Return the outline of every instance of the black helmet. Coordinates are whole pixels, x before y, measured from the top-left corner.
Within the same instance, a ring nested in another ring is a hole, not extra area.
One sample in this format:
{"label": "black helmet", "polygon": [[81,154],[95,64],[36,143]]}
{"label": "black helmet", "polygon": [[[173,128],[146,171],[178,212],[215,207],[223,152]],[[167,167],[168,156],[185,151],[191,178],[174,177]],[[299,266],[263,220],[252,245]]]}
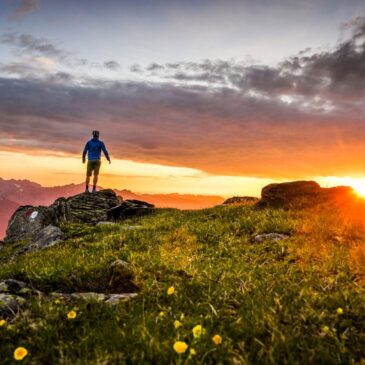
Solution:
{"label": "black helmet", "polygon": [[98,130],[94,130],[92,133],[92,135],[94,138],[98,138],[100,133]]}

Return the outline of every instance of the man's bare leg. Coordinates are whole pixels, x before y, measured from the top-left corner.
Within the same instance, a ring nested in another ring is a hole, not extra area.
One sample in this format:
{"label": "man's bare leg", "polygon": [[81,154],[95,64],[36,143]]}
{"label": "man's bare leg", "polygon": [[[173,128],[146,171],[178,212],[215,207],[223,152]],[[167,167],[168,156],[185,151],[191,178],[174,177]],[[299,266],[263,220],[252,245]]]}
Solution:
{"label": "man's bare leg", "polygon": [[85,180],[86,190],[84,191],[88,192],[89,190],[89,188],[90,176],[86,176],[86,182]]}
{"label": "man's bare leg", "polygon": [[96,190],[96,186],[98,181],[98,175],[95,175],[94,173],[93,180],[93,192],[97,191]]}

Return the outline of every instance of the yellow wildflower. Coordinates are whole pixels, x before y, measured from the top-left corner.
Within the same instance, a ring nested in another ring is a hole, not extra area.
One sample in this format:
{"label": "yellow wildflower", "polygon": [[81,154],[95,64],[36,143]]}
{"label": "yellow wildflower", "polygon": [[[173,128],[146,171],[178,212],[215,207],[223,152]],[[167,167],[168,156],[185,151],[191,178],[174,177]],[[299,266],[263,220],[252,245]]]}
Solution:
{"label": "yellow wildflower", "polygon": [[27,356],[28,352],[26,348],[22,347],[19,347],[15,349],[14,354],[14,359],[18,361],[20,361],[24,359]]}
{"label": "yellow wildflower", "polygon": [[170,295],[174,294],[175,290],[176,289],[172,286],[168,288],[167,293],[169,295]]}
{"label": "yellow wildflower", "polygon": [[77,315],[77,313],[73,310],[72,310],[68,312],[67,317],[69,319],[75,319]]}
{"label": "yellow wildflower", "polygon": [[173,346],[174,349],[176,353],[180,354],[185,352],[187,350],[188,346],[185,342],[181,341],[176,341]]}
{"label": "yellow wildflower", "polygon": [[180,327],[181,325],[182,327],[182,323],[178,320],[175,320],[174,322],[174,326],[176,329]]}
{"label": "yellow wildflower", "polygon": [[343,313],[343,309],[339,307],[339,309],[338,307],[336,311],[338,315],[342,315]]}
{"label": "yellow wildflower", "polygon": [[6,324],[6,320],[2,319],[1,321],[0,319],[0,327],[4,326]]}
{"label": "yellow wildflower", "polygon": [[196,350],[192,348],[190,350],[190,355],[192,356],[196,355]]}
{"label": "yellow wildflower", "polygon": [[201,335],[205,333],[205,329],[200,325],[196,325],[192,330],[193,335],[195,338],[199,338]]}
{"label": "yellow wildflower", "polygon": [[326,334],[329,333],[330,329],[328,326],[323,326],[322,328],[322,332]]}
{"label": "yellow wildflower", "polygon": [[57,297],[54,301],[55,304],[60,304],[61,302],[62,301],[58,298]]}
{"label": "yellow wildflower", "polygon": [[219,335],[217,334],[212,337],[212,341],[213,341],[215,345],[220,345],[222,342],[222,337]]}
{"label": "yellow wildflower", "polygon": [[165,312],[161,311],[159,314],[160,319],[161,318],[165,316]]}

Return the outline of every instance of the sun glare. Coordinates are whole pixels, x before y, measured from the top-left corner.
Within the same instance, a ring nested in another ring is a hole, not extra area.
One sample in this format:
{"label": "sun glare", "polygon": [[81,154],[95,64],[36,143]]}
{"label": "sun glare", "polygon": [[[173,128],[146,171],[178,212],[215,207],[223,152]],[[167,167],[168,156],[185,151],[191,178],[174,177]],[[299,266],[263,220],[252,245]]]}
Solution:
{"label": "sun glare", "polygon": [[364,197],[365,197],[365,180],[363,181],[355,181],[352,183],[350,185],[359,196]]}
{"label": "sun glare", "polygon": [[346,186],[352,187],[355,193],[360,197],[365,198],[365,178],[360,177],[356,178],[352,177],[341,177],[329,176],[327,177],[323,177],[315,180],[321,183],[319,184],[323,187]]}

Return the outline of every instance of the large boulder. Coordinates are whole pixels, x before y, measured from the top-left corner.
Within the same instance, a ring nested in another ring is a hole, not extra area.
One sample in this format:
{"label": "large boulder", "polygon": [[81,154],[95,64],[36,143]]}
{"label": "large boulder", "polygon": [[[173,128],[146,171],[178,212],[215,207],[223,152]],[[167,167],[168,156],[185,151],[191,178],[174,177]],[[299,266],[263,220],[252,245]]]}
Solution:
{"label": "large boulder", "polygon": [[143,201],[137,200],[127,200],[108,210],[107,213],[108,220],[118,220],[127,218],[135,216],[140,216],[144,215],[149,214],[154,210],[154,205]]}
{"label": "large boulder", "polygon": [[259,200],[258,198],[249,196],[235,196],[225,200],[223,203],[223,205],[249,205],[256,204]]}
{"label": "large boulder", "polygon": [[294,181],[267,185],[262,189],[261,200],[255,205],[260,208],[268,207],[288,209],[293,208],[303,208],[312,207],[319,204],[326,203],[333,203],[349,199],[353,193],[353,190],[349,187],[322,188],[314,181]]}
{"label": "large boulder", "polygon": [[101,221],[107,221],[108,219],[107,212],[112,208],[117,206],[122,202],[122,198],[118,197],[112,189],[106,189],[95,193],[83,193],[67,198],[61,198],[56,200],[51,206],[57,213],[60,220],[68,222],[79,223],[96,224]]}
{"label": "large boulder", "polygon": [[34,240],[17,251],[14,255],[36,251],[49,247],[53,246],[63,241],[64,237],[64,234],[60,228],[52,225],[49,225],[44,228],[35,236]]}
{"label": "large boulder", "polygon": [[11,243],[22,240],[28,240],[33,241],[40,231],[45,227],[49,225],[53,225],[57,226],[59,223],[58,215],[56,214],[56,210],[52,207],[37,206],[37,207],[28,205],[19,207],[13,214],[9,221],[4,242]]}

